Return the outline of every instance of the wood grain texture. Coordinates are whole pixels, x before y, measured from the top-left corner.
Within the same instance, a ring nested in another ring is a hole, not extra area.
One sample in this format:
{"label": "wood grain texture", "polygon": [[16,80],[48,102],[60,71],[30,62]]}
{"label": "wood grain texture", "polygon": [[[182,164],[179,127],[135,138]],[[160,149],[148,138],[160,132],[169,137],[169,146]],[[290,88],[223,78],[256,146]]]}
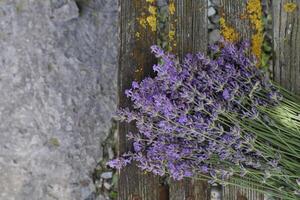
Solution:
{"label": "wood grain texture", "polygon": [[[176,31],[175,39],[176,47],[173,46],[173,52],[178,55],[181,60],[186,53],[199,52],[207,52],[208,39],[207,32],[208,34],[207,21],[207,0],[174,0],[175,6],[175,14],[171,18],[171,23],[175,22]],[[210,195],[209,190],[208,183],[201,181],[197,181],[189,179],[186,179],[181,181],[172,181],[170,185],[170,200],[208,200]]]}
{"label": "wood grain texture", "polygon": [[[124,91],[130,87],[133,80],[139,80],[151,72],[151,67],[156,61],[156,60],[150,51],[150,46],[156,42],[156,33],[151,32],[149,28],[145,29],[138,24],[137,19],[147,8],[145,2],[138,0],[120,0],[119,4],[121,8],[120,15],[120,48],[118,80],[119,90],[119,101],[118,103],[120,107],[130,107],[130,101],[124,96]],[[159,179],[149,174],[145,175],[133,165],[131,165],[120,171],[118,187],[118,200],[159,200]],[[125,123],[118,123],[119,139],[119,153],[121,154],[126,151],[131,150],[132,146],[126,139],[125,135],[130,131],[135,131],[135,127],[131,124],[129,125]],[[135,36],[137,32],[141,35],[138,37]]]}
{"label": "wood grain texture", "polygon": [[219,11],[220,15],[224,17],[229,26],[233,27],[239,34],[241,40],[242,39],[251,39],[251,35],[253,34],[253,30],[251,30],[251,26],[249,20],[245,20],[244,18],[246,11],[246,6],[247,0],[221,0],[221,5],[219,9]]}
{"label": "wood grain texture", "polygon": [[170,186],[170,200],[209,200],[210,198],[210,193],[208,183],[203,181],[199,181],[188,179],[187,179],[177,182],[172,182]]}
{"label": "wood grain texture", "polygon": [[[264,195],[260,193],[254,191],[254,190],[242,188],[235,186],[225,186],[227,187],[223,187],[223,189],[222,196],[224,200],[262,200],[264,199]],[[254,187],[250,184],[249,183],[249,188],[253,188]],[[236,182],[237,186],[239,183],[240,182]]]}
{"label": "wood grain texture", "polygon": [[273,1],[273,34],[274,54],[275,54],[273,62],[274,62],[273,72],[274,74],[274,80],[284,87],[293,92],[300,94],[300,9],[299,11],[300,4],[300,0],[289,1],[297,4],[297,8],[295,11],[288,13],[284,10],[284,5],[287,1],[282,0]]}
{"label": "wood grain texture", "polygon": [[175,18],[170,21],[175,21],[176,33],[176,46],[173,51],[181,58],[187,53],[198,52],[198,51],[205,52],[207,51],[208,39],[208,34],[207,11],[207,0],[174,0],[176,10],[174,15],[171,18]]}
{"label": "wood grain texture", "polygon": [[[252,30],[249,20],[245,19],[247,0],[221,0],[221,6],[219,11],[220,13],[225,19],[229,26],[233,27],[239,34],[239,40],[246,40],[244,39],[250,40],[254,30]],[[263,195],[252,190],[248,189],[243,189],[233,186],[225,186],[222,190],[222,195],[224,200],[261,200],[263,199]]]}

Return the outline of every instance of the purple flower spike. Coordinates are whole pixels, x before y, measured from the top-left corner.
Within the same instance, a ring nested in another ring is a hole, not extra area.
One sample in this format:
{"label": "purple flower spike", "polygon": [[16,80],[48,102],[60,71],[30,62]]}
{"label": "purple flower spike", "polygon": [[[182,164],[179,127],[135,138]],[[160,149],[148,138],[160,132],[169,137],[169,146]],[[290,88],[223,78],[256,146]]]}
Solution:
{"label": "purple flower spike", "polygon": [[135,152],[140,152],[142,149],[142,144],[138,142],[134,142],[133,145]]}
{"label": "purple flower spike", "polygon": [[229,100],[230,99],[230,95],[228,90],[226,89],[224,89],[222,95],[225,100]]}
{"label": "purple flower spike", "polygon": [[131,159],[127,159],[120,157],[122,158],[119,158],[112,160],[108,162],[107,163],[108,166],[112,168],[120,169],[131,163]]}
{"label": "purple flower spike", "polygon": [[[259,111],[259,107],[269,106],[271,101],[274,106],[280,99],[280,95],[262,72],[257,69],[254,58],[247,54],[248,43],[236,44],[220,41],[222,45],[211,45],[212,56],[211,58],[202,53],[192,54],[187,54],[180,64],[175,55],[166,52],[155,44],[150,49],[161,62],[152,67],[156,75],[152,78],[148,77],[144,79],[139,83],[134,81],[131,88],[125,91],[126,96],[132,101],[131,109],[123,108],[118,111],[119,119],[136,125],[136,131],[127,135],[127,138],[133,142],[133,153],[126,154],[117,159],[108,162],[108,166],[119,169],[134,161],[142,170],[162,176],[167,174],[176,180],[195,176],[200,173],[204,173],[213,177],[212,182],[219,180],[226,180],[233,175],[230,170],[225,168],[229,164],[240,167],[236,176],[248,176],[247,168],[263,170],[277,168],[280,164],[279,159],[270,158],[266,161],[263,157],[262,153],[252,148],[257,139],[253,133],[249,133],[242,129],[237,122],[226,118],[229,114],[237,117],[252,120],[259,118],[266,121]],[[264,96],[256,94],[260,91],[264,91]],[[220,163],[212,162],[216,160]]]}
{"label": "purple flower spike", "polygon": [[156,45],[155,45],[151,46],[151,48],[152,53],[154,53],[156,57],[159,57],[157,58],[162,57],[165,55],[165,54],[163,50],[158,46]]}
{"label": "purple flower spike", "polygon": [[132,84],[132,88],[135,89],[139,88],[139,84],[135,81],[133,81]]}

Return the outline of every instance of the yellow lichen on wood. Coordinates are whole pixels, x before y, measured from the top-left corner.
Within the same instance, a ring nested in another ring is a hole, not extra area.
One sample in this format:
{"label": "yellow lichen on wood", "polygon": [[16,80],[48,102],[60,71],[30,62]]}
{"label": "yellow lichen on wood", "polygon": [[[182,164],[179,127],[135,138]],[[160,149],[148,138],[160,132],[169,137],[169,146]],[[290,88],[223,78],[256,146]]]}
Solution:
{"label": "yellow lichen on wood", "polygon": [[258,67],[260,64],[262,54],[262,50],[263,38],[264,37],[263,32],[264,27],[263,29],[262,13],[262,9],[261,0],[249,0],[247,3],[246,9],[248,17],[252,26],[255,31],[255,33],[251,38],[252,52],[256,57],[258,61]]}
{"label": "yellow lichen on wood", "polygon": [[239,36],[239,35],[234,28],[228,25],[223,17],[221,17],[220,20],[221,35],[223,36],[225,40],[232,42],[236,42],[238,40]]}
{"label": "yellow lichen on wood", "polygon": [[259,67],[261,63],[262,49],[263,40],[264,40],[263,34],[262,32],[258,32],[254,34],[251,38],[251,48],[252,52],[256,57],[258,62],[257,64]]}
{"label": "yellow lichen on wood", "polygon": [[285,3],[284,6],[284,11],[288,13],[294,12],[296,10],[297,6],[297,4],[295,3]]}
{"label": "yellow lichen on wood", "polygon": [[147,22],[145,18],[144,17],[141,17],[137,18],[137,19],[140,25],[144,28],[146,28],[147,24]]}
{"label": "yellow lichen on wood", "polygon": [[146,17],[146,20],[151,29],[151,31],[156,32],[157,28],[157,7],[153,5],[155,2],[155,0],[147,0],[145,1],[150,3],[150,4],[148,8],[149,16]]}
{"label": "yellow lichen on wood", "polygon": [[152,31],[155,32],[157,28],[156,17],[157,16],[151,15],[146,18],[146,19],[148,23],[151,28]]}
{"label": "yellow lichen on wood", "polygon": [[176,24],[176,20],[173,16],[175,13],[176,9],[175,5],[174,0],[170,0],[168,6],[169,21],[169,25],[168,40],[168,51],[172,51],[175,46],[176,48],[176,39],[175,41],[176,35],[176,27],[175,22]]}
{"label": "yellow lichen on wood", "polygon": [[[137,17],[137,20],[141,27],[142,26],[145,30],[147,27],[147,25],[149,25],[151,29],[151,31],[156,32],[157,28],[157,8],[154,4],[156,0],[146,0],[147,4],[147,13],[150,13],[148,14],[147,14],[144,12],[141,13],[141,16]],[[140,32],[138,36],[136,34],[136,37],[140,37]],[[149,4],[149,8],[148,6]]]}
{"label": "yellow lichen on wood", "polygon": [[136,38],[140,38],[141,34],[138,32],[135,33]]}
{"label": "yellow lichen on wood", "polygon": [[174,30],[170,30],[168,36],[169,36],[169,40],[170,42],[174,40],[175,36],[175,31]]}
{"label": "yellow lichen on wood", "polygon": [[260,65],[260,64],[262,53],[263,36],[261,32],[258,32],[254,34],[251,39],[252,39],[251,49],[253,54],[257,57],[258,61],[258,65]]}
{"label": "yellow lichen on wood", "polygon": [[175,10],[175,5],[173,1],[171,2],[170,2],[168,6],[168,10],[171,15],[174,15],[176,8]]}
{"label": "yellow lichen on wood", "polygon": [[263,29],[262,16],[262,9],[261,0],[249,0],[247,3],[246,9],[248,16],[248,17],[250,20],[250,22],[255,30],[260,31],[264,30]]}
{"label": "yellow lichen on wood", "polygon": [[157,13],[157,8],[154,6],[150,5],[148,9],[149,13],[152,15],[156,15]]}

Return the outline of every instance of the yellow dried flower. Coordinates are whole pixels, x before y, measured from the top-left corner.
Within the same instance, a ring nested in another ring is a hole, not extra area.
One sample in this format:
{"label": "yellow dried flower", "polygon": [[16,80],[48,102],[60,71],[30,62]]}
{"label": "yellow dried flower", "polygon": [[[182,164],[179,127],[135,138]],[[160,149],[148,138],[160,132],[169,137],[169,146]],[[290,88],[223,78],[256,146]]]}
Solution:
{"label": "yellow dried flower", "polygon": [[227,24],[224,18],[222,16],[220,19],[221,33],[225,40],[232,42],[234,42],[238,40],[239,36],[239,34],[235,31],[236,30],[228,25]]}
{"label": "yellow dried flower", "polygon": [[175,6],[174,2],[171,2],[168,6],[169,13],[172,15],[175,13]]}
{"label": "yellow dried flower", "polygon": [[157,16],[151,15],[149,16],[148,16],[146,20],[147,20],[148,23],[151,28],[152,31],[155,32],[157,28],[156,17]]}
{"label": "yellow dried flower", "polygon": [[156,15],[157,13],[157,8],[154,6],[149,6],[148,10],[151,15]]}
{"label": "yellow dried flower", "polygon": [[285,3],[284,6],[284,11],[288,13],[294,12],[296,10],[297,6],[297,4],[295,3]]}

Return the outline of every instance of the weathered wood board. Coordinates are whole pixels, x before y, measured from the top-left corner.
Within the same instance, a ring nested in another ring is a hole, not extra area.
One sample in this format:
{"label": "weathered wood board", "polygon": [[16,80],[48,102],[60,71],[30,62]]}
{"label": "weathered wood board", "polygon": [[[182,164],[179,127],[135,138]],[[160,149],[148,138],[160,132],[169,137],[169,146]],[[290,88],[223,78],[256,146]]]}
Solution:
{"label": "weathered wood board", "polygon": [[221,2],[219,10],[220,15],[225,18],[226,22],[230,26],[231,26],[238,32],[240,37],[239,39],[246,39],[250,40],[251,39],[251,35],[253,32],[250,27],[251,26],[249,20],[245,20],[244,17],[245,19],[246,6],[247,0],[221,0]]}
{"label": "weathered wood board", "polygon": [[[144,10],[144,2],[139,0],[120,0],[119,2],[121,7],[120,16],[120,46],[119,69],[118,86],[119,84],[119,106],[124,107],[130,106],[130,102],[124,94],[125,90],[131,87],[131,82],[134,80],[139,80],[151,71],[151,67],[156,61],[150,50],[150,46],[156,42],[156,34],[150,31],[144,31],[137,23],[136,19]],[[150,200],[159,199],[159,179],[151,175],[146,175],[139,171],[134,165],[131,165],[120,171],[118,198],[120,200]],[[134,131],[134,125],[129,125],[125,123],[119,123],[118,127],[119,133],[119,152],[122,153],[132,149],[131,144],[127,142],[125,134],[130,131]],[[140,33],[140,37],[135,37],[135,33]]]}
{"label": "weathered wood board", "polygon": [[[132,80],[139,80],[151,71],[151,67],[155,60],[149,51],[149,47],[156,42],[156,36],[153,32],[145,30],[138,25],[136,19],[145,12],[143,4],[144,2],[136,0],[120,0],[121,12],[120,16],[121,26],[120,34],[121,39],[119,71],[119,106],[130,106],[128,100],[124,95],[124,90],[129,88]],[[119,188],[118,199],[138,200],[155,199],[165,200],[170,199],[174,200],[189,199],[208,199],[209,194],[206,182],[184,180],[178,183],[173,182],[170,186],[170,198],[168,195],[167,187],[163,187],[159,185],[158,178],[150,175],[144,175],[135,167],[131,165],[120,172]],[[204,0],[192,0],[184,1],[180,0],[175,2],[176,8],[179,8],[176,12],[176,45],[177,43],[176,52],[181,56],[188,52],[206,51],[207,45],[207,32],[206,7],[207,2]],[[131,149],[131,144],[126,141],[125,134],[129,131],[134,129],[134,127],[121,123],[119,126],[119,151],[124,152]],[[139,38],[136,37],[136,33],[139,33]]]}
{"label": "weathered wood board", "polygon": [[176,31],[175,38],[175,42],[176,46],[173,51],[179,58],[183,58],[186,53],[205,52],[207,51],[208,41],[208,32],[207,9],[207,0],[174,0],[175,8],[175,13],[171,17],[171,21],[175,23]]}
{"label": "weathered wood board", "polygon": [[288,1],[293,2],[298,6],[293,12],[285,12],[284,6],[287,1],[281,0],[277,0],[273,2],[273,41],[273,50],[274,54],[273,59],[274,66],[273,67],[274,76],[274,80],[286,88],[295,93],[300,94],[300,0]]}

